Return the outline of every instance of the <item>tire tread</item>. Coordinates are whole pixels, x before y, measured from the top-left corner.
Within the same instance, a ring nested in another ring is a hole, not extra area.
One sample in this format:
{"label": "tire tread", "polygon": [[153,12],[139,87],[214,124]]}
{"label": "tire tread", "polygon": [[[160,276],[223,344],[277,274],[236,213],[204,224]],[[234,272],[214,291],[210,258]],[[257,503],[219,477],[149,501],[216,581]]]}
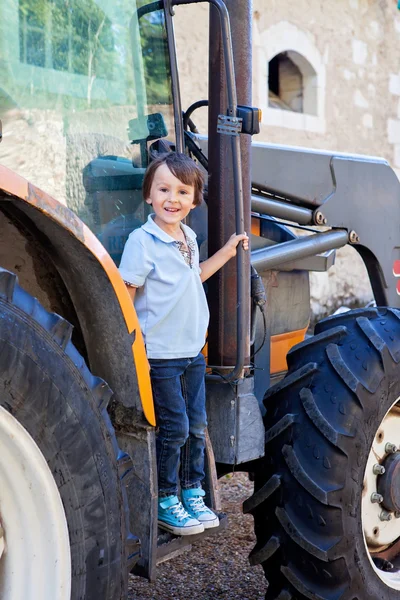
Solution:
{"label": "tire tread", "polygon": [[[386,407],[381,403],[382,389],[389,375],[396,382],[400,381],[398,365],[400,361],[400,310],[375,308],[356,310],[321,321],[316,328],[316,336],[295,347],[288,355],[289,372],[285,378],[265,394],[266,456],[255,470],[256,491],[244,504],[244,510],[254,515],[257,543],[252,553],[252,563],[259,559],[270,582],[266,597],[270,600],[376,600],[377,594],[367,586],[362,573],[354,567],[353,537],[344,535],[348,518],[355,528],[362,479],[351,465],[363,465],[366,437],[360,433],[360,422],[363,418],[371,422],[376,411],[373,397],[376,393],[382,415]],[[379,594],[387,600],[400,600],[398,592],[388,593],[384,584]],[[280,540],[271,553],[271,540]],[[397,395],[392,385],[391,393]],[[271,481],[280,484],[271,486]]]}
{"label": "tire tread", "polygon": [[[5,309],[9,306],[24,321],[53,345],[53,350],[64,357],[69,361],[71,369],[78,371],[83,380],[85,386],[94,399],[108,439],[111,444],[119,472],[121,471],[120,464],[122,459],[112,424],[107,409],[113,393],[107,384],[99,377],[92,375],[83,358],[76,349],[71,340],[73,327],[68,321],[56,314],[48,312],[36,299],[19,286],[18,277],[14,274],[0,267],[0,307],[2,303]],[[127,574],[138,560],[140,553],[140,542],[126,527],[126,534],[124,543],[127,560]],[[129,510],[125,487],[121,484],[121,489],[125,524],[129,523]]]}

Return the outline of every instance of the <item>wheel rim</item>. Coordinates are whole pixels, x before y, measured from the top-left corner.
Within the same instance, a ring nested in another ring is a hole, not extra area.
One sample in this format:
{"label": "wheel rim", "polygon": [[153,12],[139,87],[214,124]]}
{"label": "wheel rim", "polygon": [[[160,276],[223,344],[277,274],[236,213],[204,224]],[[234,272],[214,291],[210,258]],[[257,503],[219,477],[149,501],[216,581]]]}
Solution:
{"label": "wheel rim", "polygon": [[400,496],[396,493],[400,486],[400,397],[389,409],[376,432],[368,458],[364,476],[361,510],[364,540],[370,562],[375,572],[386,585],[395,590],[400,590]]}
{"label": "wheel rim", "polygon": [[6,600],[38,600],[69,600],[71,592],[71,572],[69,539],[66,519],[61,499],[55,481],[43,455],[33,439],[17,420],[0,406],[0,512],[1,528],[4,533],[0,537],[0,597]]}

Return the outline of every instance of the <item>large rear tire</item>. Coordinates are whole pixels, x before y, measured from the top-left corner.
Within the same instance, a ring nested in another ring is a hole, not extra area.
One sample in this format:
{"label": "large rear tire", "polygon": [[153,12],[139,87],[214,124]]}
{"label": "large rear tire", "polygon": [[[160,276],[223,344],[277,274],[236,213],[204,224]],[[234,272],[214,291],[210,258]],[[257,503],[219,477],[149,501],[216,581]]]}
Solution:
{"label": "large rear tire", "polygon": [[[118,449],[114,432],[106,409],[111,392],[103,380],[91,375],[82,358],[71,343],[72,326],[58,315],[48,313],[35,299],[19,287],[15,275],[0,268],[0,406],[7,410],[22,427],[37,445],[45,460],[55,481],[65,514],[69,536],[71,571],[71,600],[121,600],[126,598],[128,565],[138,551],[138,540],[128,535],[126,525],[127,507],[126,498],[118,473]],[[5,549],[0,561],[0,571],[18,579],[18,569],[15,573],[6,565],[11,555],[7,551],[16,541],[3,518]],[[1,485],[7,485],[7,465],[2,462],[0,471]],[[42,600],[58,598],[59,590],[55,589]],[[21,569],[30,567],[22,554],[19,558]],[[35,470],[35,461],[31,460],[25,466],[31,471]],[[44,533],[49,524],[44,520],[39,526]],[[1,584],[6,589],[6,584],[13,588],[10,580]],[[7,491],[8,497],[13,493],[10,486]],[[39,552],[41,540],[39,535],[37,542]],[[2,511],[0,492],[0,516]]]}
{"label": "large rear tire", "polygon": [[400,476],[397,470],[400,454],[394,446],[400,446],[400,312],[393,309],[365,309],[326,319],[316,326],[316,335],[293,349],[288,356],[289,371],[285,379],[270,390],[265,396],[266,456],[256,470],[254,495],[245,503],[244,510],[254,514],[257,543],[249,558],[253,564],[262,563],[269,585],[266,598],[270,600],[400,600]]}

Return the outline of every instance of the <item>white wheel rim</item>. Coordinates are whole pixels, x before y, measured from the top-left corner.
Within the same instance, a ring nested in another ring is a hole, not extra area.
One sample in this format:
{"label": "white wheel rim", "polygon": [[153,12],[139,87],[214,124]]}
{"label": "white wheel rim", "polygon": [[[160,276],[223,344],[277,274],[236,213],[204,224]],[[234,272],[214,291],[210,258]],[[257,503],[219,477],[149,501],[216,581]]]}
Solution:
{"label": "white wheel rim", "polygon": [[62,503],[55,481],[43,455],[31,436],[12,415],[0,406],[0,517],[3,534],[0,538],[0,598],[7,600],[70,600],[71,590],[71,565],[69,539],[66,519]]}
{"label": "white wheel rim", "polygon": [[392,518],[388,521],[382,521],[380,517],[383,508],[379,502],[371,502],[372,494],[378,493],[377,487],[378,475],[374,473],[374,465],[382,465],[387,456],[386,445],[389,442],[400,448],[400,408],[398,404],[399,398],[390,408],[383,419],[376,433],[369,455],[364,476],[363,491],[361,510],[364,540],[368,556],[373,569],[382,581],[389,587],[395,590],[400,590],[400,570],[392,571],[384,571],[378,568],[372,558],[373,554],[383,550],[391,545],[400,538],[400,518],[396,518],[394,513],[390,513]]}

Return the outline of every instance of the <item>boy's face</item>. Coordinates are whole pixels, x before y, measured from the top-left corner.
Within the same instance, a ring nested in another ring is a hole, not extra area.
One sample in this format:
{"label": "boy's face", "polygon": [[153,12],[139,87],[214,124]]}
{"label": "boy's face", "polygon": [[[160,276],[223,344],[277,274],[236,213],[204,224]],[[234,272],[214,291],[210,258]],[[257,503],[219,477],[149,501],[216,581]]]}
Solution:
{"label": "boy's face", "polygon": [[147,203],[152,205],[155,215],[155,222],[161,228],[179,226],[180,222],[184,219],[194,207],[194,186],[184,184],[172,174],[167,165],[164,163],[158,167],[155,172],[150,191],[150,196],[146,200]]}

